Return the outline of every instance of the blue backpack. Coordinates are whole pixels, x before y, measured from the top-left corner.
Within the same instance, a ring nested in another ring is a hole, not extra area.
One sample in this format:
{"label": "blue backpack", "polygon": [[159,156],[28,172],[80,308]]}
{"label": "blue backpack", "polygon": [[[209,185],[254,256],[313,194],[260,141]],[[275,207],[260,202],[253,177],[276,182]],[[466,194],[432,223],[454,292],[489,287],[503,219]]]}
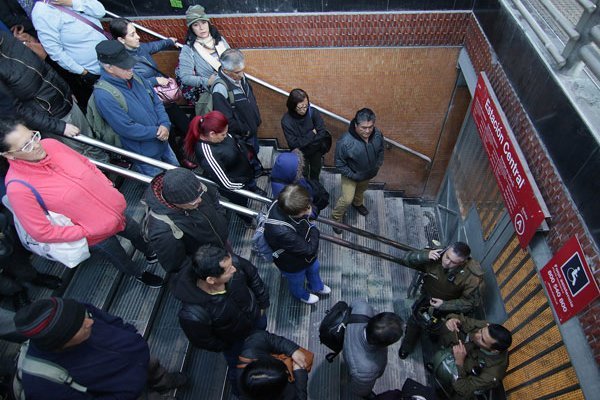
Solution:
{"label": "blue backpack", "polygon": [[282,221],[269,218],[268,216],[272,208],[276,204],[276,200],[270,207],[267,213],[259,212],[256,218],[257,220],[257,228],[252,239],[253,247],[253,251],[258,254],[259,257],[268,262],[273,262],[273,258],[278,258],[285,250],[281,249],[273,250],[264,237],[264,229],[266,224],[287,226],[295,231],[297,230],[290,224]]}

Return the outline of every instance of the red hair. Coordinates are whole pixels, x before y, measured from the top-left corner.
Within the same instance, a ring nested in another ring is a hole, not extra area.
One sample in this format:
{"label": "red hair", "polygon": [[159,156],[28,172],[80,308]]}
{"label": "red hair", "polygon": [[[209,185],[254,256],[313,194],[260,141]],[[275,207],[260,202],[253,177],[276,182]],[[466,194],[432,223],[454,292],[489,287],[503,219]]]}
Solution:
{"label": "red hair", "polygon": [[191,121],[184,142],[184,150],[188,156],[194,155],[195,147],[201,136],[204,137],[208,137],[210,132],[222,132],[228,126],[228,120],[220,111],[212,111],[203,116],[195,116]]}

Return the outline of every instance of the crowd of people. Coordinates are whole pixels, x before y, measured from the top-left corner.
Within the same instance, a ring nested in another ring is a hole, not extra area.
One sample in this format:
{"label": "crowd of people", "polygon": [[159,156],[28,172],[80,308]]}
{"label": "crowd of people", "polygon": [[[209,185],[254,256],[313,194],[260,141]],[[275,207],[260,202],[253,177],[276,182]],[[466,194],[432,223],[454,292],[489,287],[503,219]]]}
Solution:
{"label": "crowd of people", "polygon": [[[241,50],[231,48],[200,5],[190,6],[186,13],[187,34],[175,74],[183,97],[197,114],[189,116],[179,102],[158,95],[175,80],[160,71],[151,54],[176,46],[176,37],[142,44],[131,20],[112,19],[106,32],[99,20],[106,12],[98,0],[58,0],[48,1],[8,0],[0,10],[0,154],[9,166],[3,170],[5,202],[12,212],[1,214],[0,294],[13,298],[15,333],[30,341],[22,350],[23,359],[43,360],[45,373],[36,373],[20,364],[20,381],[27,399],[160,399],[163,393],[184,386],[188,379],[179,372],[168,373],[149,353],[148,344],[132,325],[91,305],[57,297],[30,302],[26,288],[32,284],[56,289],[64,285],[60,278],[36,271],[11,222],[18,224],[35,242],[53,244],[84,240],[90,252],[106,257],[119,271],[155,289],[168,283],[169,292],[180,301],[179,324],[193,347],[224,354],[233,393],[243,399],[307,399],[308,374],[313,366],[313,353],[290,340],[266,331],[269,291],[252,262],[235,254],[229,239],[229,217],[219,201],[220,196],[245,207],[249,200],[236,191],[244,189],[266,197],[256,179],[269,174],[274,200],[268,210],[263,236],[275,255],[273,260],[294,299],[312,306],[333,291],[320,277],[319,230],[313,220],[326,205],[319,180],[323,158],[333,144],[319,111],[310,104],[309,95],[302,89],[291,90],[281,124],[290,151],[281,153],[269,172],[258,160],[261,114],[251,85],[244,75],[245,59]],[[404,330],[404,321],[393,312],[377,313],[365,300],[355,300],[351,313],[365,317],[365,322],[347,325],[343,352],[353,393],[362,398],[378,398],[372,388],[387,366],[388,346],[403,338],[398,357],[408,358],[423,330],[452,353],[458,371],[452,387],[455,398],[470,399],[478,392],[498,385],[507,370],[511,334],[504,327],[471,318],[480,305],[483,272],[465,243],[457,242],[445,249],[408,252],[402,263],[423,273],[423,289]],[[332,207],[331,218],[341,223],[350,204],[364,218],[369,214],[363,194],[384,163],[384,138],[371,108],[361,108],[349,124],[348,130],[335,143],[335,166],[341,176],[341,195]],[[147,210],[141,223],[126,214],[126,201],[113,182],[88,159],[126,166],[153,178],[142,198]],[[147,163],[112,158],[103,151],[72,139],[79,135],[98,138],[132,152],[179,167],[167,171]],[[127,238],[146,258],[144,266],[131,260],[117,237]],[[67,216],[71,224],[56,225],[46,210]],[[217,186],[203,184],[193,172],[198,166]],[[163,267],[165,278],[153,273],[156,265]],[[242,217],[247,227],[254,226],[251,218]],[[64,380],[52,377],[59,370]]]}

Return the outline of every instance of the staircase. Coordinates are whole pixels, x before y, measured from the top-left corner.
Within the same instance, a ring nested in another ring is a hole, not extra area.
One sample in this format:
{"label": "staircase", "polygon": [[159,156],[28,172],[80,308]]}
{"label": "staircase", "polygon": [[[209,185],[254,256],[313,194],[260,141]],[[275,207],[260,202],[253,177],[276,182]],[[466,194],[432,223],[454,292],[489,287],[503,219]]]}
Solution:
{"label": "staircase", "polygon": [[[239,218],[232,216],[230,220],[230,239],[237,254],[250,260],[256,265],[263,280],[270,290],[271,305],[268,311],[268,330],[288,338],[315,353],[315,362],[309,378],[309,399],[357,399],[348,390],[346,369],[341,356],[330,364],[324,359],[329,350],[319,343],[318,327],[327,310],[338,300],[352,301],[357,298],[367,298],[377,312],[394,311],[407,320],[413,299],[407,299],[407,291],[414,277],[413,271],[399,265],[322,241],[320,249],[321,274],[324,282],[332,288],[332,293],[311,307],[292,299],[276,267],[251,254],[251,238],[254,230],[245,228]],[[123,276],[108,262],[96,255],[73,271],[35,256],[34,265],[40,271],[60,275],[69,283],[63,293],[35,287],[29,291],[32,299],[60,295],[93,304],[130,322],[147,338],[153,356],[158,357],[169,370],[183,370],[190,378],[190,384],[176,394],[179,400],[218,399],[234,399],[225,380],[226,364],[221,354],[199,350],[190,346],[177,321],[178,301],[169,293],[167,288],[151,289],[129,277]],[[372,212],[365,218],[350,207],[344,222],[418,248],[424,247],[433,239],[438,239],[433,209],[377,189],[366,191],[365,205]],[[421,347],[405,360],[400,360],[397,354],[399,342],[389,348],[388,367],[375,386],[375,393],[401,387],[407,377],[426,384],[430,378],[425,372]],[[144,210],[139,203],[146,185],[126,179],[121,189],[128,201],[127,212],[138,220]],[[341,238],[400,257],[403,251],[345,232]],[[340,175],[323,171],[321,180],[330,193],[333,206],[339,196]],[[10,362],[19,345],[0,341],[0,356],[3,363]],[[265,167],[270,167],[278,153],[273,147],[263,146],[259,155]],[[270,193],[268,178],[261,177],[258,185]],[[323,233],[334,235],[330,226],[320,224]],[[251,201],[250,207],[256,210],[266,206],[262,203]],[[140,263],[145,263],[144,255],[137,253],[134,260]],[[322,215],[328,218],[331,211],[328,207]],[[161,268],[156,265],[154,273],[163,274]],[[124,240],[129,251],[134,251],[128,241]]]}

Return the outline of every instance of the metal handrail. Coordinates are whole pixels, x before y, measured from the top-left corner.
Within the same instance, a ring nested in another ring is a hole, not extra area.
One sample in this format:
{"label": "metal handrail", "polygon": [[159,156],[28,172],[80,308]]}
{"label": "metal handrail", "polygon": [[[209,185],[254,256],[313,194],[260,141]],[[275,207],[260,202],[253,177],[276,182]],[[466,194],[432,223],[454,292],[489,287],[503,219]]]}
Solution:
{"label": "metal handrail", "polygon": [[[403,264],[401,259],[392,255],[335,237],[330,236],[322,233],[319,238],[360,252],[378,257],[399,264]],[[149,184],[153,178],[134,171],[127,170],[111,164],[107,164],[96,160],[90,159],[90,161],[98,167],[120,175],[140,181]],[[256,217],[258,212],[248,208],[226,201],[220,199],[219,202],[224,208],[252,217]],[[197,176],[198,179],[204,179],[198,176]]]}
{"label": "metal handrail", "polygon": [[[432,162],[431,158],[417,151],[384,136],[385,142],[393,146],[417,157],[429,163]],[[248,73],[244,73],[245,77],[254,82],[262,86],[285,96],[289,96],[289,92],[286,91]],[[311,103],[311,106],[318,110],[322,113],[340,122],[349,124],[351,121],[318,105]],[[136,23],[132,22],[135,27],[140,30],[161,39],[167,39],[169,38],[157,32]],[[121,18],[120,16],[109,11],[106,11],[106,14],[114,18]],[[179,48],[183,48],[183,44],[176,42],[175,46]]]}
{"label": "metal handrail", "polygon": [[[148,157],[117,147],[108,144],[89,137],[84,135],[78,135],[71,138],[86,144],[110,151],[141,162],[166,170],[175,169],[177,166]],[[244,196],[261,202],[270,204],[272,200],[268,198],[247,190],[241,189],[231,190]],[[208,184],[217,186],[216,183],[203,177],[198,176],[199,179]]]}
{"label": "metal handrail", "polygon": [[[177,168],[176,166],[160,161],[117,147],[108,144],[83,135],[78,135],[71,138],[80,142],[119,154],[126,157],[166,170]],[[336,227],[402,250],[411,251],[416,249],[408,245],[394,241],[390,239],[365,230],[348,225],[322,217],[318,217],[317,221]],[[101,163],[97,160],[89,159],[98,165],[103,165],[103,168],[114,172],[123,174],[135,179],[144,180],[145,175],[136,172],[123,169],[112,165]],[[253,192],[241,189],[243,190],[232,190],[248,198],[250,198],[268,204],[272,203],[272,199],[259,195]],[[218,186],[215,182],[200,176],[196,175],[198,179],[207,184]]]}

